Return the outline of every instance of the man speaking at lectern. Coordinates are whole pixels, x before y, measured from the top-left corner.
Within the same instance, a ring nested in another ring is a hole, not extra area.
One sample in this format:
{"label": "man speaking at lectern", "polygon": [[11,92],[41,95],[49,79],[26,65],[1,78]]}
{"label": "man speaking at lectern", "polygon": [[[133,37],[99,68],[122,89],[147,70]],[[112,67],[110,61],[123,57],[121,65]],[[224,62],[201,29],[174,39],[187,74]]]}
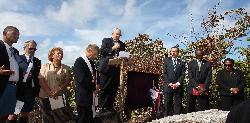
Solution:
{"label": "man speaking at lectern", "polygon": [[108,111],[113,112],[115,111],[113,107],[113,106],[118,88],[120,79],[120,70],[119,66],[115,65],[108,65],[109,58],[110,59],[112,59],[118,56],[120,51],[124,51],[125,49],[125,44],[121,41],[119,39],[121,35],[121,30],[118,28],[114,28],[112,33],[112,37],[110,38],[105,38],[102,40],[101,51],[101,55],[99,67],[100,75],[100,83],[101,87],[100,96],[100,100],[101,112],[105,112]]}

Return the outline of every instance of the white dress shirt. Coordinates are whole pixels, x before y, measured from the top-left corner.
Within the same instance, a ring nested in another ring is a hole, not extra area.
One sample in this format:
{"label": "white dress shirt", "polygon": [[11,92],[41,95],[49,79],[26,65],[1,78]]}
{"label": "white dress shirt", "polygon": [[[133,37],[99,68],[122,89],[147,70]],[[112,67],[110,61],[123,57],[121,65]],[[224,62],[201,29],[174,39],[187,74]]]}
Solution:
{"label": "white dress shirt", "polygon": [[9,81],[13,81],[17,82],[19,79],[19,66],[14,56],[11,52],[9,48],[12,46],[10,46],[6,43],[4,41],[4,43],[6,47],[7,52],[9,57],[10,66],[10,70],[14,70],[15,71],[13,75],[12,73],[9,78]]}

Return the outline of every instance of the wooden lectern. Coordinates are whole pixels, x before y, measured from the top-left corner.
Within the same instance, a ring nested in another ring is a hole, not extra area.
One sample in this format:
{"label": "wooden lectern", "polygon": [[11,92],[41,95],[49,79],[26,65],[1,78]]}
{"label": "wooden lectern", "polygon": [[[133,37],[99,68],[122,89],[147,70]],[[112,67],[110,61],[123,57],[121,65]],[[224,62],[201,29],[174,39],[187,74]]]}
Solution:
{"label": "wooden lectern", "polygon": [[120,83],[117,96],[116,97],[116,104],[115,106],[120,115],[121,118],[127,117],[129,119],[130,113],[132,112],[128,112],[126,111],[131,111],[136,109],[148,107],[152,107],[153,105],[152,100],[150,96],[150,89],[158,85],[158,80],[160,75],[156,73],[152,73],[139,71],[139,69],[134,69],[133,65],[135,65],[135,63],[133,59],[123,58],[116,58],[114,59],[110,59],[108,65],[115,65],[120,68]]}

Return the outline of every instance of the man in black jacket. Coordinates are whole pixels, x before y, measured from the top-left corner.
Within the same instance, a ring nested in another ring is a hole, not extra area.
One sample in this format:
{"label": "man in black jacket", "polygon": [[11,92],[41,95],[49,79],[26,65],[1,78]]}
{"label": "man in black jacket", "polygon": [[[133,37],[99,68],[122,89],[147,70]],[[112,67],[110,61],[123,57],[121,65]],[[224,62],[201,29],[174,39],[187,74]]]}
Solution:
{"label": "man in black jacket", "polygon": [[220,95],[221,102],[220,107],[221,110],[225,110],[228,111],[233,107],[244,101],[244,94],[245,78],[243,72],[240,70],[235,69],[233,68],[234,64],[234,60],[229,58],[228,58],[224,60],[224,65],[225,69],[219,71],[217,77],[218,86],[218,90]]}
{"label": "man in black jacket", "polygon": [[111,38],[105,38],[102,40],[101,51],[101,55],[99,67],[100,75],[100,83],[101,87],[100,96],[100,105],[102,109],[101,111],[111,111],[111,112],[115,111],[113,107],[113,106],[118,88],[120,80],[120,69],[118,66],[114,66],[108,65],[108,61],[113,58],[119,56],[119,52],[125,50],[125,44],[119,40],[119,39],[121,35],[121,31],[119,28],[115,28],[113,31],[112,36]]}
{"label": "man in black jacket", "polygon": [[99,53],[99,48],[98,46],[94,44],[90,44],[86,49],[86,50],[81,57],[77,58],[74,64],[73,70],[74,70],[75,79],[76,83],[76,99],[78,116],[77,119],[77,123],[93,123],[93,113],[92,109],[93,99],[93,93],[95,89],[96,83],[96,72],[95,65],[93,60],[96,59]]}
{"label": "man in black jacket", "polygon": [[13,47],[12,44],[17,42],[19,38],[19,31],[16,27],[10,26],[8,26],[4,29],[3,34],[3,40],[4,41],[0,40],[0,51],[1,55],[0,56],[0,89],[0,122],[5,122],[5,121],[10,113],[14,112],[16,104],[16,85],[20,78],[21,78],[22,72],[19,68],[19,64],[20,60],[18,53],[19,54],[18,50]]}
{"label": "man in black jacket", "polygon": [[188,67],[188,76],[189,80],[188,89],[188,102],[187,106],[188,112],[192,112],[195,111],[196,99],[198,104],[197,110],[199,111],[206,110],[209,108],[209,88],[211,80],[212,74],[212,64],[204,59],[203,58],[204,53],[203,50],[199,49],[198,48],[195,52],[196,59],[189,62]]}
{"label": "man in black jacket", "polygon": [[[25,54],[21,55],[20,56],[20,57],[22,61],[19,65],[20,67],[24,68],[24,73],[23,80],[17,83],[17,100],[18,100],[25,103],[24,104],[21,110],[19,121],[19,123],[27,123],[28,121],[29,113],[33,111],[35,103],[35,97],[38,96],[40,88],[39,82],[38,78],[41,66],[41,62],[38,58],[34,57],[35,51],[36,51],[37,43],[33,40],[29,40],[25,42],[24,46],[24,50]],[[11,122],[14,123],[15,122],[17,118],[16,115],[12,114],[13,115],[9,115],[9,121],[7,122]]]}
{"label": "man in black jacket", "polygon": [[[181,108],[183,88],[183,82],[185,75],[185,64],[182,60],[178,58],[179,50],[179,48],[177,47],[172,47],[171,50],[171,57],[166,58],[165,62],[164,63],[164,69],[163,67],[164,72],[164,74],[163,72],[165,82],[164,85],[165,104],[165,111],[164,116],[166,116],[177,115],[181,113]],[[173,97],[174,99],[174,109],[173,106]]]}
{"label": "man in black jacket", "polygon": [[228,113],[227,118],[225,123],[250,123],[250,99],[247,100],[239,104],[234,107],[232,107],[231,111]]}

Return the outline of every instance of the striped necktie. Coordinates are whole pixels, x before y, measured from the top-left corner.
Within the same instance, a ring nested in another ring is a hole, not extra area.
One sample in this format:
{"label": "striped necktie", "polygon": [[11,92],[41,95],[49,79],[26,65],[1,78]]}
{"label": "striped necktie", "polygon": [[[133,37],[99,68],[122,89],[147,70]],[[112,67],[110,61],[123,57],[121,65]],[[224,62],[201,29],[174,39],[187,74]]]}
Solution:
{"label": "striped necktie", "polygon": [[173,65],[174,71],[176,71],[176,67],[177,63],[176,57],[174,60],[173,58]]}

